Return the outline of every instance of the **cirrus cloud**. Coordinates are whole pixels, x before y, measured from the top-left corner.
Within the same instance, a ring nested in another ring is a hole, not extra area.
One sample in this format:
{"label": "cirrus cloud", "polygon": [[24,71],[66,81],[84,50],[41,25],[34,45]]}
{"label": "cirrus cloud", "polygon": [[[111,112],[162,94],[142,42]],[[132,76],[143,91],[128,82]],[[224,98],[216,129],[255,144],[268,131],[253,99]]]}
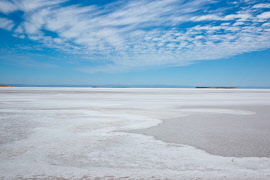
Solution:
{"label": "cirrus cloud", "polygon": [[[11,31],[17,37],[27,38],[40,43],[45,46],[72,54],[76,54],[78,58],[87,56],[88,60],[102,61],[104,65],[94,66],[87,66],[78,68],[85,72],[108,72],[127,71],[140,68],[152,68],[172,66],[182,66],[189,65],[197,61],[208,60],[213,60],[230,57],[238,54],[270,48],[270,33],[268,24],[270,16],[270,11],[260,11],[263,3],[254,1],[247,3],[236,1],[225,8],[218,6],[218,1],[200,0],[185,1],[181,0],[169,0],[115,1],[111,3],[101,5],[95,4],[68,4],[69,1],[61,0],[12,0],[10,1],[0,1],[0,12],[6,16],[0,19],[1,28]],[[17,22],[8,15],[20,10],[24,13],[22,22]]]}

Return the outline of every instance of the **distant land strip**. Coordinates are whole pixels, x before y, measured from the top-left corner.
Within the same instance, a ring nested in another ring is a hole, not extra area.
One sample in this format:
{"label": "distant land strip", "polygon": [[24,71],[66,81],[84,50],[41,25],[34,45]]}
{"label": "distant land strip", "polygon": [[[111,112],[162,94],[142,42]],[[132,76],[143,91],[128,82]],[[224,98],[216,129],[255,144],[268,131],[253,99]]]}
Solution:
{"label": "distant land strip", "polygon": [[92,88],[129,88],[127,87],[108,87],[96,86],[92,86]]}
{"label": "distant land strip", "polygon": [[0,87],[13,87],[15,86],[9,85],[0,85]]}
{"label": "distant land strip", "polygon": [[53,85],[47,84],[49,85],[28,84],[18,84],[2,83],[1,85],[0,83],[0,87],[74,87],[93,88],[207,88],[212,89],[210,88],[216,89],[220,88],[221,89],[270,89],[270,85],[269,87],[251,86],[234,87],[230,86],[217,87],[207,86],[192,86],[174,85],[162,85],[158,84],[152,85],[131,85],[117,84],[113,84],[95,85],[88,84],[80,85],[57,85]]}
{"label": "distant land strip", "polygon": [[204,88],[217,89],[237,89],[237,87],[195,87],[198,88]]}

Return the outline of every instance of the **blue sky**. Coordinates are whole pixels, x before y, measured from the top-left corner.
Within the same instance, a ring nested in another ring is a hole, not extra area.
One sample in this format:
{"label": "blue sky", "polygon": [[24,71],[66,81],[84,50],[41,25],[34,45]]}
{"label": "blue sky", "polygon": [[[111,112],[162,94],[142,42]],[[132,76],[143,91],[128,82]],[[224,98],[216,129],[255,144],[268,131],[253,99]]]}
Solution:
{"label": "blue sky", "polygon": [[195,86],[251,86],[270,87],[270,2],[266,0],[239,0],[233,1],[201,0],[82,0],[0,0],[0,84],[17,84],[62,85],[100,85],[104,84],[143,85],[152,85],[157,84]]}

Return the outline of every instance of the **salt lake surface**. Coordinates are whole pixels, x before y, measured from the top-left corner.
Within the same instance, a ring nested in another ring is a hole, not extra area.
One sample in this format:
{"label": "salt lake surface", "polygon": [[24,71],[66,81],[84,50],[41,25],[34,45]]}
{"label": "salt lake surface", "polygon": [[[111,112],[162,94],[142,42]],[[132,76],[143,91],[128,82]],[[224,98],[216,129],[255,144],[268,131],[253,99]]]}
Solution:
{"label": "salt lake surface", "polygon": [[270,90],[232,89],[130,89],[68,88],[0,88],[0,179],[99,179],[110,180],[141,179],[147,180],[166,179],[178,180],[183,179],[227,179],[260,179],[265,180],[270,179],[270,120]]}

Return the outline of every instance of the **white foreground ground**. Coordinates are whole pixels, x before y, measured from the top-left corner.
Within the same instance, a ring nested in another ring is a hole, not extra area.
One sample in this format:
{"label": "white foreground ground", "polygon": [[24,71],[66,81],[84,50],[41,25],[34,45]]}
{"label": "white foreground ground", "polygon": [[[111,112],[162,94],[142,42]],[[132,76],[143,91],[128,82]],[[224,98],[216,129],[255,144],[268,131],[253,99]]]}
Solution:
{"label": "white foreground ground", "polygon": [[73,88],[0,88],[0,179],[81,179],[122,180],[141,179],[146,180],[169,179],[173,180],[190,179],[201,179],[210,180],[223,179],[230,180],[255,179],[270,180],[270,122],[270,90],[255,90],[185,89],[123,89]]}

